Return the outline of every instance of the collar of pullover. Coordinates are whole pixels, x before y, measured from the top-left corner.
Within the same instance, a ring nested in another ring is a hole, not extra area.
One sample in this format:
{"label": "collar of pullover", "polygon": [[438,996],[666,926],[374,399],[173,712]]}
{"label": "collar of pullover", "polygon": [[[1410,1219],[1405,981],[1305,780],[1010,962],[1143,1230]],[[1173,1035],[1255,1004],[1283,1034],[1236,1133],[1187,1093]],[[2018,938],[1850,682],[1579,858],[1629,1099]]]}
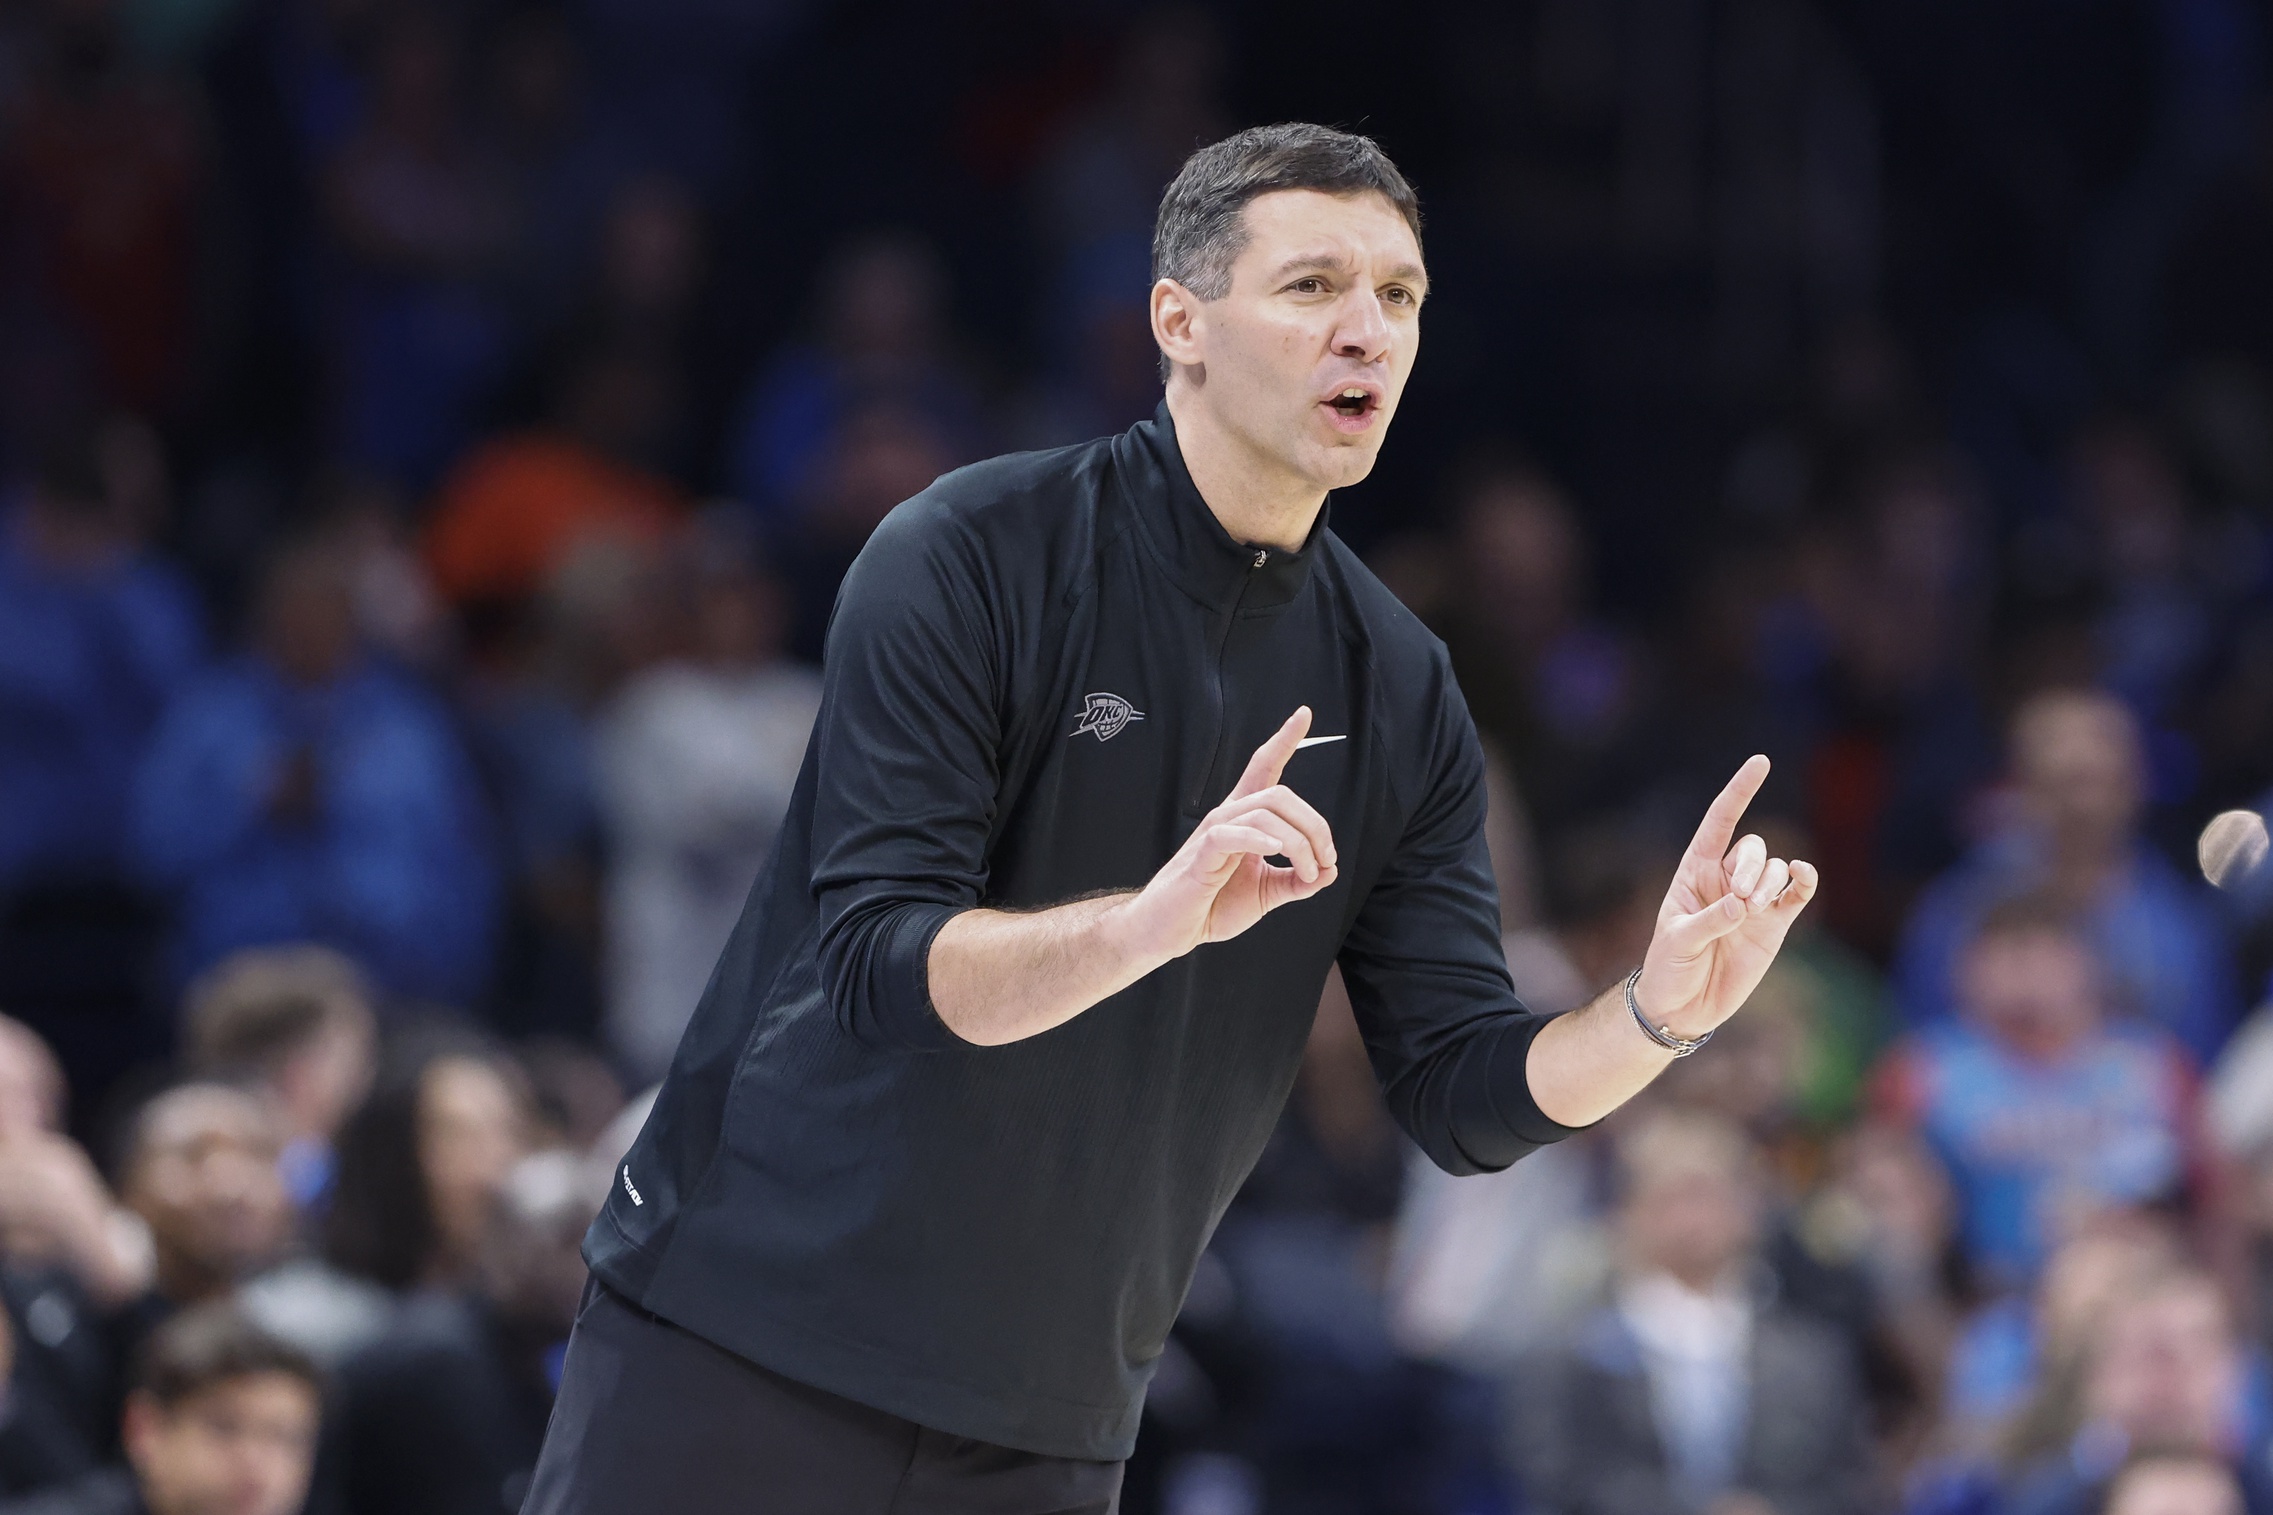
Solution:
{"label": "collar of pullover", "polygon": [[1193,484],[1180,450],[1165,400],[1152,417],[1122,436],[1117,451],[1132,485],[1131,502],[1142,529],[1162,561],[1185,590],[1215,610],[1278,608],[1290,602],[1303,586],[1327,528],[1329,501],[1298,551],[1239,543],[1224,529]]}

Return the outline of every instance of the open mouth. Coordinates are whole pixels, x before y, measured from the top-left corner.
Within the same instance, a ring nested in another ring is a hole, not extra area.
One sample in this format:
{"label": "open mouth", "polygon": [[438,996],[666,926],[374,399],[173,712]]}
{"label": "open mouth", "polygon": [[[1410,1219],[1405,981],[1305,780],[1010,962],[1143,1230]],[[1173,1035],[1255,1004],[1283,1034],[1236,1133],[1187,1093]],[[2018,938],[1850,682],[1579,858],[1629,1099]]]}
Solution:
{"label": "open mouth", "polygon": [[1345,390],[1327,402],[1338,414],[1353,419],[1360,419],[1368,415],[1376,408],[1377,402],[1374,396],[1368,391],[1355,387]]}

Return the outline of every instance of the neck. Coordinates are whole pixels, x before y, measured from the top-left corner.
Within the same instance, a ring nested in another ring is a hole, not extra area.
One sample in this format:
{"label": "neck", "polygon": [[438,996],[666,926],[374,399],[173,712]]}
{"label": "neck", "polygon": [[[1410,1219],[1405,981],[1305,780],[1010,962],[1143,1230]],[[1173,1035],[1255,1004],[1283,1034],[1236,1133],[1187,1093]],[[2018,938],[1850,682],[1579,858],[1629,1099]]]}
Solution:
{"label": "neck", "polygon": [[1326,492],[1267,457],[1218,421],[1184,383],[1171,383],[1166,398],[1175,426],[1178,446],[1194,484],[1212,514],[1235,542],[1297,552],[1306,542],[1324,504]]}

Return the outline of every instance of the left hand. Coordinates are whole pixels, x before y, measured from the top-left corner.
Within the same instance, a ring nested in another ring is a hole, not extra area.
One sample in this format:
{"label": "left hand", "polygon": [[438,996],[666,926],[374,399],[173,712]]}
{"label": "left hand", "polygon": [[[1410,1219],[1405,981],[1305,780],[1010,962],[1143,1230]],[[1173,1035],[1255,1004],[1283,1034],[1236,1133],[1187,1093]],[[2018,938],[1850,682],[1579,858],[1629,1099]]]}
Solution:
{"label": "left hand", "polygon": [[1701,1037],[1730,1018],[1748,999],[1774,959],[1792,925],[1818,888],[1818,874],[1810,862],[1770,858],[1761,837],[1749,833],[1731,845],[1736,826],[1770,771],[1769,759],[1756,754],[1743,764],[1711,805],[1679,865],[1660,911],[1634,995],[1645,1016],[1683,1038]]}

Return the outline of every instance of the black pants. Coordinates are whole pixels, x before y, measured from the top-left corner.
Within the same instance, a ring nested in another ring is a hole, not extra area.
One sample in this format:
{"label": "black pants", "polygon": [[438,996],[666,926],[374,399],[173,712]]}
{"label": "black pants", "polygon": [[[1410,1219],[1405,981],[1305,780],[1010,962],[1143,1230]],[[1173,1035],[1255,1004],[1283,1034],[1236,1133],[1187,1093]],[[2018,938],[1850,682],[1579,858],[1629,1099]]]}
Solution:
{"label": "black pants", "polygon": [[1052,1458],[947,1435],[770,1372],[642,1310],[596,1283],[590,1284],[570,1342],[563,1377],[523,1515],[1114,1515],[1122,1464]]}

